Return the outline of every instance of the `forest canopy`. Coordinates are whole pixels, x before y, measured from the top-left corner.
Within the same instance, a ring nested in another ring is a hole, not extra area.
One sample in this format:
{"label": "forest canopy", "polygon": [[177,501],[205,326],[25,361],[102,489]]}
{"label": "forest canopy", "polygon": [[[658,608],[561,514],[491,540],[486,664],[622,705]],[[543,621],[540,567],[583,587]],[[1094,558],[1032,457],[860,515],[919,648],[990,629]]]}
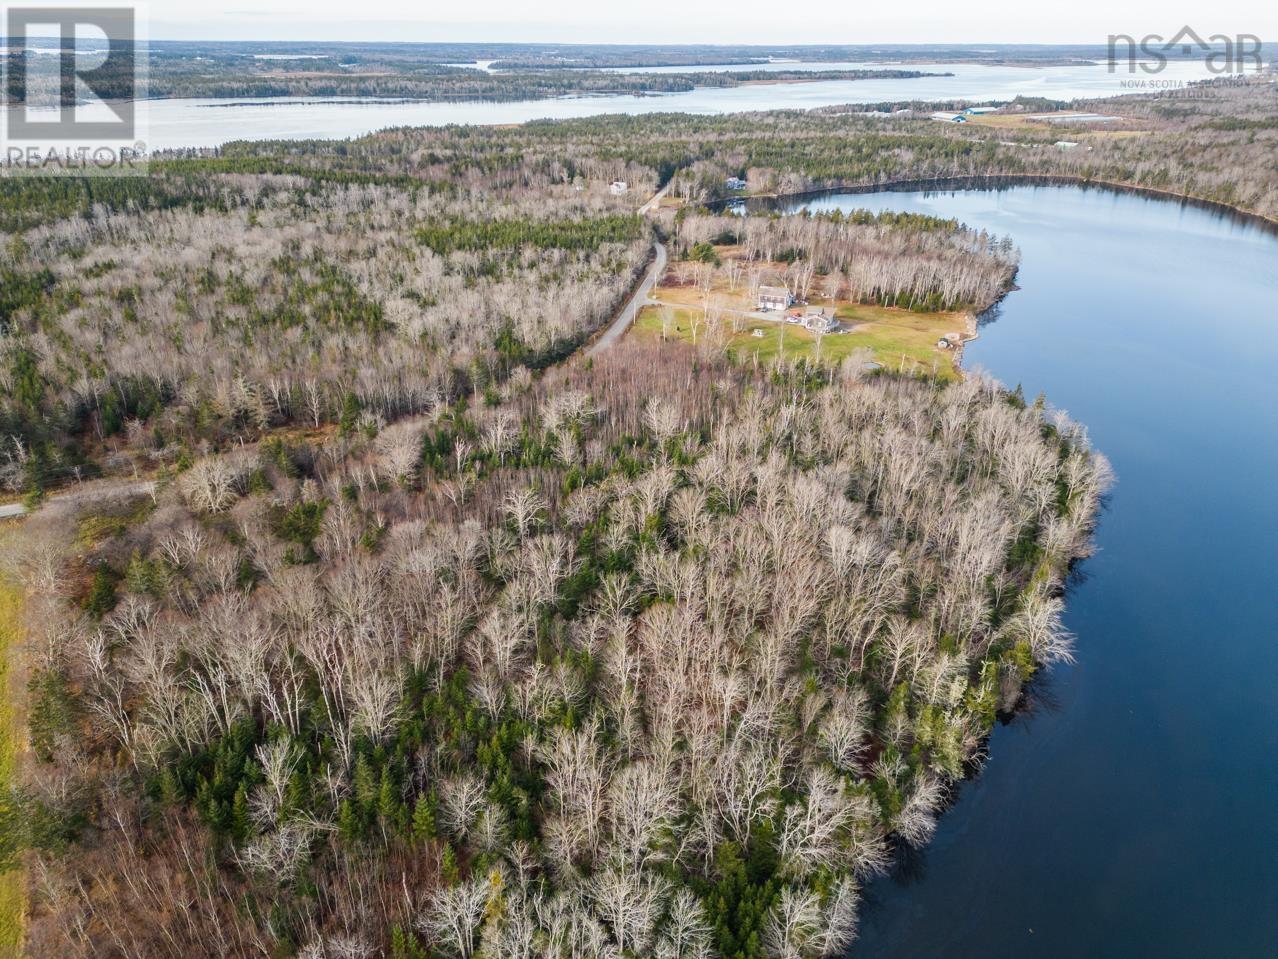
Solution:
{"label": "forest canopy", "polygon": [[[748,371],[690,351],[624,347],[534,378],[512,376],[498,405],[442,404],[386,427],[316,442],[286,441],[200,459],[155,497],[81,529],[80,563],[95,573],[78,600],[57,566],[27,552],[16,567],[46,597],[44,641],[31,682],[36,774],[22,801],[33,812],[27,841],[62,878],[42,891],[29,941],[46,955],[210,955],[374,956],[821,956],[838,954],[854,936],[860,881],[884,868],[895,841],[926,843],[947,790],[1037,666],[1070,657],[1059,592],[1069,564],[1084,552],[1108,470],[1077,427],[975,375],[945,388],[921,379],[867,376],[855,360],[836,370]],[[71,520],[55,511],[40,519],[36,542]],[[149,878],[121,887],[117,869]]]}

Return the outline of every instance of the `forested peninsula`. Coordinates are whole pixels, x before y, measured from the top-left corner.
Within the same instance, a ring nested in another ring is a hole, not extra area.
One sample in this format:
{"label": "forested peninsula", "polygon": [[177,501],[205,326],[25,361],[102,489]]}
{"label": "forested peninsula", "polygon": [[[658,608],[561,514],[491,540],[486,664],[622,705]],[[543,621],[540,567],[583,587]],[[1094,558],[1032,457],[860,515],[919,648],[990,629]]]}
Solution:
{"label": "forested peninsula", "polygon": [[[812,957],[840,954],[855,935],[862,882],[886,868],[901,844],[926,844],[949,794],[1038,669],[1072,655],[1060,614],[1070,565],[1087,553],[1110,467],[1068,416],[976,373],[940,376],[873,350],[747,357],[718,341],[628,338],[586,357],[587,346],[668,248],[671,273],[715,288],[765,286],[904,318],[984,310],[1010,287],[1018,261],[1012,242],[932,217],[863,214],[810,218],[712,213],[697,190],[723,170],[801,178],[828,141],[796,137],[787,150],[740,134],[740,120],[662,117],[529,125],[515,130],[397,130],[351,142],[235,144],[213,154],[158,158],[146,179],[0,181],[0,484],[32,512],[3,533],[4,576],[23,606],[25,717],[30,745],[0,803],[0,853],[25,871],[27,948],[33,955],[161,957]],[[823,136],[859,123],[838,161],[881,176],[958,162],[974,149],[947,134],[871,131],[867,120],[811,119]],[[769,115],[759,122],[790,130],[793,116]]]}

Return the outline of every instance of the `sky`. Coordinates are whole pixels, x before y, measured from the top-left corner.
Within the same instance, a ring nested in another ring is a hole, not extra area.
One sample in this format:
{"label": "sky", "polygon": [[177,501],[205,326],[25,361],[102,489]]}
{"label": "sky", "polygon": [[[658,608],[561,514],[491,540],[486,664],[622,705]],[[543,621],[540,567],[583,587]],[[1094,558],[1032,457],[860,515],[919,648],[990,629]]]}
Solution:
{"label": "sky", "polygon": [[924,0],[859,2],[855,0],[745,0],[702,2],[683,0],[540,0],[359,0],[258,0],[149,0],[150,36],[154,39],[218,39],[478,42],[820,44],[889,43],[1105,43],[1110,33],[1171,35],[1187,23],[1203,34],[1249,34],[1278,41],[1278,3],[1268,0],[1076,0],[1027,4],[1024,0]]}

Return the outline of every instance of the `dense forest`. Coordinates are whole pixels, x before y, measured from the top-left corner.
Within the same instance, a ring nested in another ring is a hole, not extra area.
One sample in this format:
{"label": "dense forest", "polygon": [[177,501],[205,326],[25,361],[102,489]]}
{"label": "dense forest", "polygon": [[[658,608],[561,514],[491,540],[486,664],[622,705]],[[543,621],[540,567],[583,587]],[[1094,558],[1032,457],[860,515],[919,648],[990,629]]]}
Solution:
{"label": "dense forest", "polygon": [[694,215],[677,217],[677,249],[689,258],[705,258],[708,245],[730,244],[741,253],[722,264],[731,288],[742,287],[753,301],[761,284],[783,285],[802,301],[818,290],[826,298],[912,309],[984,311],[1008,292],[1020,259],[1011,239],[966,229],[956,221],[887,212],[874,215],[861,210],[847,217],[838,211],[830,215],[779,217]]}
{"label": "dense forest", "polygon": [[[1055,105],[1022,100],[987,127],[847,109],[726,116],[605,117],[504,128],[396,129],[348,141],[242,143],[154,158],[148,177],[116,180],[0,179],[0,486],[31,503],[98,475],[154,480],[101,501],[54,496],[2,540],[2,585],[20,586],[32,635],[22,648],[30,747],[0,805],[0,864],[25,867],[31,956],[392,958],[617,957],[784,959],[841,954],[855,933],[862,884],[907,847],[926,844],[953,785],[978,762],[988,732],[1040,667],[1071,656],[1060,613],[1070,565],[1085,553],[1110,469],[1068,417],[970,371],[953,382],[874,369],[859,352],[842,362],[738,362],[715,345],[627,341],[587,358],[581,349],[611,319],[664,242],[676,273],[914,310],[981,310],[1008,289],[1019,259],[1010,241],[932,217],[866,213],[784,217],[731,198],[949,176],[1065,176],[1167,190],[1278,217],[1278,108],[1269,82],[1086,104],[1121,121],[1067,129],[1019,122]],[[669,190],[650,215],[635,211],[659,189]],[[527,63],[529,77],[571,74]]]}
{"label": "dense forest", "polygon": [[[414,416],[318,439],[285,439],[194,460],[154,496],[80,518],[52,508],[34,518],[10,561],[37,601],[42,628],[29,681],[32,771],[21,798],[36,893],[27,936],[32,955],[393,957],[498,956],[814,957],[838,954],[855,934],[859,881],[884,867],[894,842],[926,843],[946,794],[1037,666],[1070,656],[1059,591],[1071,560],[1083,554],[1108,470],[1078,427],[976,375],[954,385],[794,365],[747,372],[712,354],[629,346],[533,376],[517,369],[496,397],[434,403]],[[58,544],[77,543],[71,567]]]}
{"label": "dense forest", "polygon": [[537,370],[566,358],[609,319],[650,257],[655,228],[690,244],[739,228],[757,265],[750,282],[765,280],[765,260],[783,256],[792,262],[796,289],[819,272],[859,301],[896,306],[982,309],[1003,293],[1016,267],[1012,250],[951,221],[778,220],[772,217],[680,216],[678,224],[636,216],[632,194],[614,195],[607,185],[620,178],[641,198],[657,190],[663,170],[590,141],[566,150],[554,124],[529,132],[443,130],[430,146],[416,142],[417,132],[399,131],[348,144],[270,144],[227,148],[222,155],[160,160],[147,178],[105,180],[13,179],[0,183],[0,222],[12,235],[0,250],[0,437],[0,489],[26,494],[101,475],[169,469],[203,451],[256,439],[268,430],[391,422],[478,389],[498,388],[514,366]]}

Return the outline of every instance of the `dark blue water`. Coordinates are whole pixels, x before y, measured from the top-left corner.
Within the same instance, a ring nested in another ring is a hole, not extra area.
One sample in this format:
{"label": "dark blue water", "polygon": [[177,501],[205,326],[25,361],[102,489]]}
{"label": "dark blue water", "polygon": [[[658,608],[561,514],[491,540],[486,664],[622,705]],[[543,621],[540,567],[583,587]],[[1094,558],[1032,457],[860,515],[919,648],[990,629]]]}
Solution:
{"label": "dark blue water", "polygon": [[855,957],[1274,957],[1278,952],[1278,410],[1278,238],[1256,226],[1178,203],[1070,187],[1018,187],[1002,191],[857,195],[809,202],[812,208],[906,209],[952,217],[1014,238],[1025,255],[1018,285],[964,359],[1071,412],[1113,462],[1119,479],[1098,532],[1099,553],[1082,565],[1083,579],[1069,595],[1067,624],[1077,636],[1078,664],[1052,670],[1029,711],[994,733],[985,770],[962,788],[930,846],[891,877],[871,883]]}

